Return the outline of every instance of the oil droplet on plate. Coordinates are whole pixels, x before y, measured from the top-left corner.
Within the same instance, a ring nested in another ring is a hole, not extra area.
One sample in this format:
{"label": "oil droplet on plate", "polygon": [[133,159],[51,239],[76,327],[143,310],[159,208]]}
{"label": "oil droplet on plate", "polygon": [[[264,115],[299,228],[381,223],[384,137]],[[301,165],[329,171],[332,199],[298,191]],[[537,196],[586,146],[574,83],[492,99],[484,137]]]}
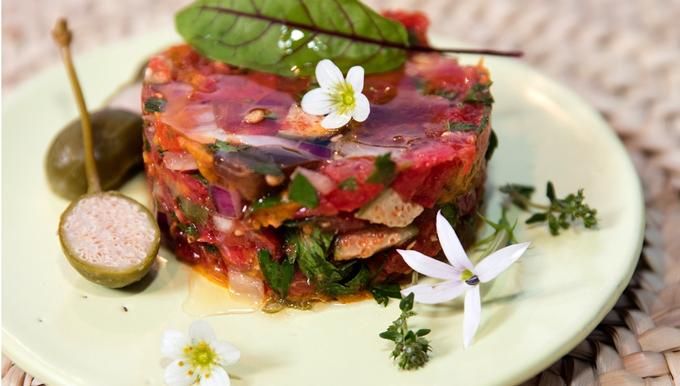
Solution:
{"label": "oil droplet on plate", "polygon": [[261,309],[261,300],[250,297],[239,295],[207,278],[193,269],[189,276],[189,286],[187,298],[184,302],[182,307],[184,311],[191,316],[196,318],[219,315],[252,313]]}

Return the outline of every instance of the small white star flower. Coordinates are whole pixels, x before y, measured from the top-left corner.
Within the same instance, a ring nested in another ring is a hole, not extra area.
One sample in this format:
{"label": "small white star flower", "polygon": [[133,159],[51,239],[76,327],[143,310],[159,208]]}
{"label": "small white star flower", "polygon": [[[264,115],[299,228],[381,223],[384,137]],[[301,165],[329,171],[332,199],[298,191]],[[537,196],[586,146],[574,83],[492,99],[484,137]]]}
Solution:
{"label": "small white star flower", "polygon": [[475,266],[471,262],[467,256],[453,228],[440,212],[436,220],[438,238],[449,264],[440,261],[413,250],[398,250],[398,252],[412,269],[424,275],[444,280],[433,285],[427,284],[419,284],[403,289],[402,294],[406,296],[413,292],[415,302],[427,304],[435,304],[449,301],[465,293],[464,306],[463,335],[464,348],[469,347],[480,323],[481,315],[480,283],[486,283],[494,279],[522,256],[531,243],[514,244],[501,249],[486,257]]}
{"label": "small white star flower", "polygon": [[355,66],[349,69],[347,77],[343,78],[342,71],[330,60],[324,59],[317,63],[315,71],[316,79],[320,87],[307,92],[303,97],[301,103],[302,110],[307,114],[316,115],[326,115],[321,122],[321,126],[327,129],[336,129],[345,125],[352,119],[361,122],[366,120],[370,112],[370,105],[366,96],[362,94],[364,83],[364,69],[360,66]]}
{"label": "small white star flower", "polygon": [[162,339],[161,348],[162,355],[173,361],[165,368],[164,377],[167,386],[230,386],[229,376],[223,367],[237,362],[241,356],[239,350],[227,342],[218,341],[211,327],[207,322],[199,320],[190,325],[188,337],[180,332],[173,330],[166,331]]}

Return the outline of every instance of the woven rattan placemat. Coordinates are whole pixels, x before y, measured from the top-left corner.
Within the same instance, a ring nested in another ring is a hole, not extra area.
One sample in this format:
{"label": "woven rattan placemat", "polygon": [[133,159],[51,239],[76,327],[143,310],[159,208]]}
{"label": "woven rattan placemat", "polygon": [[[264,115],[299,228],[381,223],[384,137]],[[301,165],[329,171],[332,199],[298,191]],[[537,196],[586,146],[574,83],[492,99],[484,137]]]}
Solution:
{"label": "woven rattan placemat", "polygon": [[[647,228],[642,258],[633,279],[615,307],[591,335],[570,353],[527,383],[542,385],[680,385],[680,0],[514,0],[396,0],[367,1],[379,8],[407,8],[424,10],[431,16],[433,33],[444,33],[480,46],[524,49],[526,61],[576,90],[602,113],[623,140],[638,169],[645,189],[647,212]],[[58,60],[46,33],[57,15],[68,15],[82,40],[76,48],[81,51],[114,39],[169,24],[174,10],[186,1],[168,0],[136,0],[98,1],[72,0],[47,2],[35,0],[4,0],[3,5],[3,86],[11,86],[45,64]],[[7,359],[2,360],[2,385],[41,385]],[[34,20],[29,27],[18,20]]]}

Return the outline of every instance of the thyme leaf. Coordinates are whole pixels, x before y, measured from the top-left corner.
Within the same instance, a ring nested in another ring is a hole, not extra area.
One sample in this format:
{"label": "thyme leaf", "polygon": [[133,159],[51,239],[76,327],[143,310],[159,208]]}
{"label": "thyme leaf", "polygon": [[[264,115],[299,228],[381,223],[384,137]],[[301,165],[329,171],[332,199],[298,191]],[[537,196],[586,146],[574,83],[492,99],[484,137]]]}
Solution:
{"label": "thyme leaf", "polygon": [[407,320],[417,314],[412,311],[414,300],[414,294],[412,293],[400,301],[400,306],[401,314],[386,330],[378,335],[382,338],[394,342],[395,346],[391,353],[392,359],[396,361],[398,367],[404,370],[414,370],[424,366],[429,360],[429,353],[431,350],[430,342],[424,336],[430,333],[430,329],[420,329],[415,332],[409,328]]}
{"label": "thyme leaf", "polygon": [[556,191],[552,182],[548,181],[546,188],[546,196],[549,201],[548,205],[537,203],[531,199],[535,189],[530,186],[514,184],[508,184],[500,188],[501,192],[506,194],[509,202],[521,209],[532,212],[532,214],[526,221],[527,224],[536,224],[547,223],[550,233],[554,236],[559,235],[561,231],[566,230],[578,223],[582,223],[584,227],[590,229],[596,227],[598,223],[597,210],[588,205],[585,201],[584,189],[580,189],[575,193],[571,193],[562,198],[557,197]]}

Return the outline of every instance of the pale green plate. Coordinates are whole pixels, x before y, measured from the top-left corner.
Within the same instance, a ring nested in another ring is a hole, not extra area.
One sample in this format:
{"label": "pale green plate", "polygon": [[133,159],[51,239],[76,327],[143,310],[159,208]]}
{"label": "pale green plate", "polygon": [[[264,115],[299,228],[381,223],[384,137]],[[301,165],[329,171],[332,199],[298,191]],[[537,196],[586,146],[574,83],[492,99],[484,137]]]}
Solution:
{"label": "pale green plate", "polygon": [[[498,196],[494,188],[506,182],[534,183],[542,194],[547,179],[555,181],[559,195],[584,187],[587,198],[599,211],[602,226],[596,231],[578,229],[553,238],[543,227],[530,229],[520,224],[519,239],[533,241],[533,248],[484,294],[482,323],[475,344],[465,352],[462,347],[462,308],[460,303],[436,307],[417,306],[413,326],[431,328],[432,360],[425,368],[412,372],[398,371],[388,358],[390,346],[376,335],[399,315],[394,300],[386,310],[372,300],[308,312],[293,311],[272,316],[260,313],[208,317],[219,336],[242,349],[242,361],[229,369],[237,385],[394,385],[493,385],[518,383],[545,368],[584,338],[608,312],[628,282],[638,259],[643,233],[643,203],[639,181],[620,141],[594,110],[569,91],[519,61],[487,57],[494,82],[493,90],[496,101],[492,122],[501,142],[491,164],[488,189],[493,193],[489,208],[497,208]],[[150,285],[132,291],[104,289],[85,281],[70,267],[60,250],[56,232],[59,215],[68,203],[52,194],[46,184],[42,162],[50,141],[60,127],[77,115],[63,68],[56,65],[18,88],[4,100],[2,140],[2,308],[3,350],[24,369],[51,385],[162,385],[162,371],[159,347],[162,332],[169,328],[185,330],[195,317],[184,312],[191,269],[179,263],[165,250],[160,254],[168,259]],[[75,60],[90,106],[96,106],[120,83],[130,77],[142,58],[179,38],[169,31],[112,45]],[[125,189],[147,203],[143,179],[139,178]]]}

